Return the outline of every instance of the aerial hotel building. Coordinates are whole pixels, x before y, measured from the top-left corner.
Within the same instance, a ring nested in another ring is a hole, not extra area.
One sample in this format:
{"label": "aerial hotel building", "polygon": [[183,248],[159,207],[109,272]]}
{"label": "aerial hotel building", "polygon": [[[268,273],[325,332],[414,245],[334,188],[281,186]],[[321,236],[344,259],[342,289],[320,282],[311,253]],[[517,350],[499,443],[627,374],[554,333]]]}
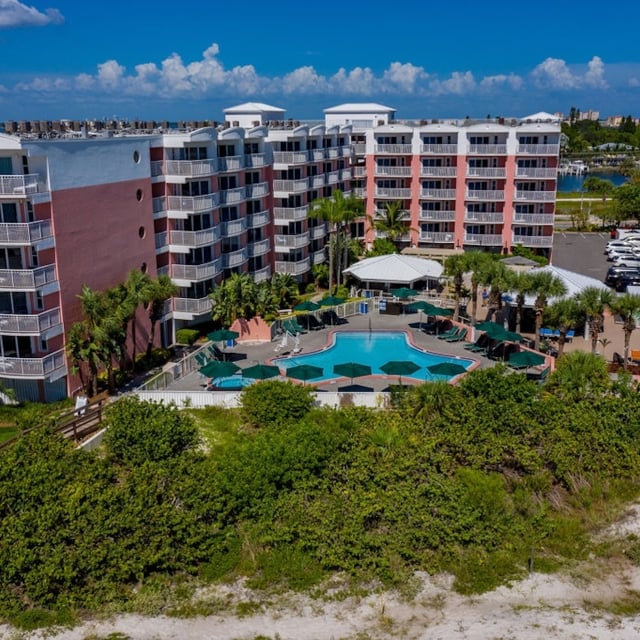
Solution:
{"label": "aerial hotel building", "polygon": [[[397,122],[393,109],[375,104],[343,105],[325,110],[325,120],[313,123],[284,119],[285,110],[259,103],[249,103],[226,109],[224,125],[140,134],[124,131],[83,132],[71,139],[0,135],[0,382],[14,389],[20,399],[52,401],[79,391],[79,381],[71,372],[65,354],[65,336],[72,324],[81,319],[79,295],[83,284],[100,291],[124,281],[133,268],[151,275],[167,274],[181,290],[167,305],[161,325],[161,341],[171,345],[177,328],[209,319],[211,307],[210,290],[233,272],[249,272],[258,283],[276,273],[292,274],[302,281],[311,279],[312,266],[325,261],[326,223],[309,216],[311,202],[339,190],[364,197],[368,217],[382,216],[388,204],[397,202],[406,214],[406,234],[400,239],[407,249],[424,253],[476,249],[507,253],[516,243],[547,254],[551,249],[560,134],[560,122],[544,112],[519,120],[481,122],[461,121]],[[378,234],[365,218],[354,224],[354,233],[370,245]],[[141,314],[137,333],[141,348],[146,344],[149,321]]]}

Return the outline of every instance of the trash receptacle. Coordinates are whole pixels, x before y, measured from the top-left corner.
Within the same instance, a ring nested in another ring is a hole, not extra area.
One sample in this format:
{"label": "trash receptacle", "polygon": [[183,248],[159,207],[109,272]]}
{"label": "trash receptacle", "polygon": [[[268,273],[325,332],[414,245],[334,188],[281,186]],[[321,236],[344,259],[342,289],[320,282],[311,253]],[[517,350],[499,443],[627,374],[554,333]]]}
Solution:
{"label": "trash receptacle", "polygon": [[367,302],[361,302],[359,308],[360,315],[361,314],[367,314],[369,310],[369,306]]}
{"label": "trash receptacle", "polygon": [[379,302],[378,308],[380,313],[386,313],[387,306],[387,302],[385,299],[381,299]]}

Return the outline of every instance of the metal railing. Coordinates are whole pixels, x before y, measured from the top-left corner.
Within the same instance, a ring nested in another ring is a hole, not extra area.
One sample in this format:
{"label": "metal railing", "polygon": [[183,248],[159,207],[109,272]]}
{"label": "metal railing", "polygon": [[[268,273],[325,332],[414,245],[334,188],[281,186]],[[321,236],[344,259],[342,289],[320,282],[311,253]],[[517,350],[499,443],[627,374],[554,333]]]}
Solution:
{"label": "metal railing", "polygon": [[57,306],[55,309],[50,310],[37,314],[0,314],[0,334],[12,334],[39,335],[48,330],[57,326],[61,326],[61,317],[60,310]]}
{"label": "metal railing", "polygon": [[52,225],[50,220],[44,220],[27,223],[0,223],[0,244],[17,245],[31,245],[41,240],[53,237]]}
{"label": "metal railing", "polygon": [[25,290],[33,290],[56,281],[56,272],[55,265],[49,265],[33,269],[0,269],[0,290],[8,289]]}

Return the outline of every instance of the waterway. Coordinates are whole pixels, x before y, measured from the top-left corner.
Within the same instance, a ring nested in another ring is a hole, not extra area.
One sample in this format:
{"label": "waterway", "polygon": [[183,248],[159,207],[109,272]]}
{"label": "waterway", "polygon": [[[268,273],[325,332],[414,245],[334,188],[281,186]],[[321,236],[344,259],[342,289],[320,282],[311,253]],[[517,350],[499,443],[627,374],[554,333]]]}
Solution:
{"label": "waterway", "polygon": [[601,179],[608,180],[616,186],[622,185],[628,178],[616,172],[606,171],[591,171],[583,175],[570,175],[558,176],[557,183],[557,192],[580,192],[585,179],[589,177],[596,177]]}

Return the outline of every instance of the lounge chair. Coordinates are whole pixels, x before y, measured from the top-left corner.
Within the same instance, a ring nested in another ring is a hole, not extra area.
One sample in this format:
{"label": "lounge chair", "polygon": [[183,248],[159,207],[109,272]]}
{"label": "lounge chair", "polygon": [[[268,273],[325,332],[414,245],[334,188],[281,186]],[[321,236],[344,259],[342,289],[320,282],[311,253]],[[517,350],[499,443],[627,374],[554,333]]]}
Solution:
{"label": "lounge chair", "polygon": [[575,332],[572,328],[572,330],[568,330],[565,337],[566,341],[571,342],[572,340],[575,336]]}
{"label": "lounge chair", "polygon": [[452,337],[453,337],[459,333],[461,329],[461,327],[456,326],[452,326],[449,330],[444,332],[437,335],[437,338],[441,340],[447,340]]}
{"label": "lounge chair", "polygon": [[207,357],[206,353],[202,352],[198,352],[200,353],[195,354],[194,358],[199,367],[202,367],[206,365],[209,360]]}
{"label": "lounge chair", "polygon": [[463,348],[471,352],[486,352],[486,350],[490,344],[491,341],[489,336],[485,333],[482,333],[477,339],[474,343],[470,343],[466,344]]}
{"label": "lounge chair", "polygon": [[285,331],[295,336],[297,333],[303,334],[309,332],[304,327],[298,324],[295,318],[290,318],[285,320],[284,320],[282,324]]}
{"label": "lounge chair", "polygon": [[315,331],[320,330],[325,328],[325,324],[312,315],[301,315],[296,318],[298,324],[308,330]]}
{"label": "lounge chair", "polygon": [[542,338],[551,338],[553,335],[553,330],[549,328],[541,327],[539,332],[539,336]]}
{"label": "lounge chair", "polygon": [[450,337],[446,339],[446,341],[451,343],[453,342],[457,342],[464,341],[466,338],[468,331],[466,327],[462,327],[455,335]]}
{"label": "lounge chair", "polygon": [[322,312],[322,322],[326,325],[331,325],[333,326],[343,324],[348,322],[345,318],[341,318],[333,309],[329,309]]}

